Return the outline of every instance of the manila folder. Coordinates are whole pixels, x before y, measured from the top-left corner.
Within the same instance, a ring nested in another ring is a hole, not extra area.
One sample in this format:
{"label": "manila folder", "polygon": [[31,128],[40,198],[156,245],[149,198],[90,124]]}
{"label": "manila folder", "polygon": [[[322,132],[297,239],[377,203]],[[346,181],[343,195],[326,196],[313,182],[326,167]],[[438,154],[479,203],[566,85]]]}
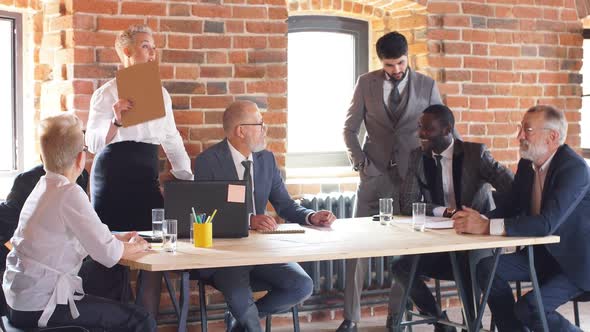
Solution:
{"label": "manila folder", "polygon": [[116,75],[116,80],[119,99],[127,99],[133,102],[133,108],[128,111],[122,113],[122,124],[124,128],[166,116],[165,112],[162,89],[162,85],[159,73],[159,66],[157,62],[152,61],[146,63],[138,64],[119,70]]}

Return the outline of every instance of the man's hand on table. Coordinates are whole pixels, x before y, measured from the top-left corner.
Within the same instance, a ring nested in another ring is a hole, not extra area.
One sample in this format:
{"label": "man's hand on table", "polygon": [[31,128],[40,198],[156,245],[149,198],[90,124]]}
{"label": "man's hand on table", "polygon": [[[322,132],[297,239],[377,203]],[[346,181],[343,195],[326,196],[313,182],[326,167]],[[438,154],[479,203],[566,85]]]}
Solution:
{"label": "man's hand on table", "polygon": [[482,216],[479,212],[473,209],[463,206],[462,210],[455,213],[452,218],[454,222],[454,227],[455,231],[459,234],[463,233],[476,234],[489,234],[490,221],[486,218]]}
{"label": "man's hand on table", "polygon": [[252,215],[250,218],[250,228],[254,230],[265,231],[274,231],[278,226],[274,218],[271,217],[266,215]]}
{"label": "man's hand on table", "polygon": [[329,227],[336,219],[335,215],[330,211],[325,210],[321,210],[311,214],[310,218],[309,219],[310,223],[315,226],[325,227]]}

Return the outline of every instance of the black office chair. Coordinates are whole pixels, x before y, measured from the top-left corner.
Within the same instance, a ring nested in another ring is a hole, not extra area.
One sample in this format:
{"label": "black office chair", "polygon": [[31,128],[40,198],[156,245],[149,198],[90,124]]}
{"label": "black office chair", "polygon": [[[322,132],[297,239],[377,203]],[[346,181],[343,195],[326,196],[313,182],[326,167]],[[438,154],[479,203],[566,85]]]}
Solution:
{"label": "black office chair", "polygon": [[[197,282],[199,293],[199,303],[201,322],[201,332],[207,332],[207,318],[206,295],[205,288],[206,284],[211,284],[204,280],[198,279]],[[295,304],[291,309],[293,320],[293,332],[300,332],[299,320],[298,315],[298,308]],[[271,332],[272,324],[272,316],[268,315],[266,318],[265,332]],[[270,286],[266,287],[260,287],[263,285],[256,285],[255,290],[261,291],[270,289]]]}
{"label": "black office chair", "polygon": [[85,328],[73,326],[54,327],[50,328],[39,328],[23,330],[15,327],[11,325],[7,317],[2,315],[1,320],[1,325],[2,331],[7,332],[89,332],[89,330]]}

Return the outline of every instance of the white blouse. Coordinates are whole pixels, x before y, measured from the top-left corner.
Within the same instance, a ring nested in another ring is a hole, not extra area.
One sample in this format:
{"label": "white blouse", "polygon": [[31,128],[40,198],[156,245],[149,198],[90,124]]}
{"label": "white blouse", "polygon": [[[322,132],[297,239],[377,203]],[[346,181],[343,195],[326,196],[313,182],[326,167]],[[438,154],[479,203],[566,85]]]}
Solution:
{"label": "white blouse", "polygon": [[[14,310],[25,311],[44,311],[37,325],[45,327],[57,304],[69,304],[73,318],[79,317],[74,300],[82,299],[83,294],[82,281],[77,275],[83,260],[87,255],[107,267],[113,267],[123,255],[123,243],[113,236],[106,225],[101,222],[84,191],[75,183],[71,183],[65,176],[48,172],[40,180],[26,201],[21,212],[19,222],[14,234],[10,241],[13,247],[6,260],[6,269],[2,285],[8,305]],[[74,292],[82,295],[74,296]]]}
{"label": "white blouse", "polygon": [[[191,169],[191,161],[186,151],[181,137],[176,127],[173,115],[171,98],[166,89],[162,87],[166,117],[164,117],[128,127],[119,127],[111,143],[126,141],[132,141],[159,145],[161,144],[172,166],[172,173],[176,178],[184,180],[193,180],[193,175]],[[102,86],[93,93],[90,104],[89,116],[86,129],[86,143],[91,153],[98,154],[106,145],[106,137],[114,115],[111,107],[119,100],[115,78]]]}

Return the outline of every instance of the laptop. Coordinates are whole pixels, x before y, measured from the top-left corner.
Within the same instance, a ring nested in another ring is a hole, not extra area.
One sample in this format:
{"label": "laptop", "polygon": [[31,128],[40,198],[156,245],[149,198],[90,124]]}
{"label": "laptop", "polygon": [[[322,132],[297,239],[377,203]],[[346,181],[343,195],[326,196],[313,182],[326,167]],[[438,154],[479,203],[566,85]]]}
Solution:
{"label": "laptop", "polygon": [[190,238],[190,232],[190,216],[193,207],[197,214],[206,213],[209,217],[217,208],[217,212],[213,221],[213,238],[239,238],[248,236],[249,224],[245,195],[246,181],[232,180],[230,181],[172,181],[164,184],[164,201],[165,215],[167,219],[177,219],[178,238]]}

